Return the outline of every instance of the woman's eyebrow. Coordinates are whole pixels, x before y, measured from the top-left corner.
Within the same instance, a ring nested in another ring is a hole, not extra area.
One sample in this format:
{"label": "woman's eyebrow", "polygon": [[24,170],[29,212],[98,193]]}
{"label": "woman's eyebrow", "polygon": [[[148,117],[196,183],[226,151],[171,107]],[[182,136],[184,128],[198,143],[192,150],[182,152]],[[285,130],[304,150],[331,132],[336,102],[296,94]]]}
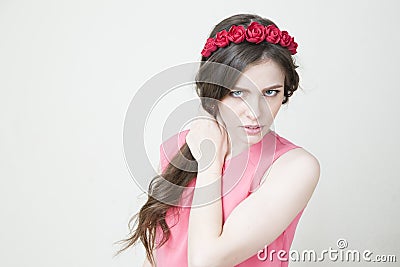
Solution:
{"label": "woman's eyebrow", "polygon": [[[264,90],[268,90],[277,88],[282,87],[284,86],[282,85],[277,84],[261,89]],[[249,90],[245,88],[237,87],[232,88],[238,90],[246,91],[248,92]]]}

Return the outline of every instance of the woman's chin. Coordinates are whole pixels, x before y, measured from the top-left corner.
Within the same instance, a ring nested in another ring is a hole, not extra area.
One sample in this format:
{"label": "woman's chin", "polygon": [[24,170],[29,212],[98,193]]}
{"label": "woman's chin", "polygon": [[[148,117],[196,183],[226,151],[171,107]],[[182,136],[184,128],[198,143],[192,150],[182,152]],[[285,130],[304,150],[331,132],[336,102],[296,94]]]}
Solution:
{"label": "woman's chin", "polygon": [[248,144],[251,145],[255,144],[262,140],[263,136],[261,133],[260,134],[254,135],[249,135],[245,134],[241,135],[241,138],[243,142]]}
{"label": "woman's chin", "polygon": [[242,128],[238,129],[229,129],[228,131],[230,138],[231,136],[231,141],[237,140],[241,143],[247,144],[248,145],[252,145],[257,143],[261,141],[263,138],[270,130],[265,128],[261,132],[254,134],[250,134],[247,132]]}
{"label": "woman's chin", "polygon": [[264,136],[258,135],[256,136],[250,136],[248,137],[249,143],[250,144],[252,145],[257,143],[261,141],[263,137]]}

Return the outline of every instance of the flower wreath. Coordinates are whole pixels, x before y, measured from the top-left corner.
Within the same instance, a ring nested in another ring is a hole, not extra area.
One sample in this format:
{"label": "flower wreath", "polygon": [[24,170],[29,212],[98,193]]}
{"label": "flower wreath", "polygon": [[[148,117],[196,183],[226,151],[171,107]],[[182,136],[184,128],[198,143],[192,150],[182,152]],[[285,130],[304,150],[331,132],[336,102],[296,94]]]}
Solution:
{"label": "flower wreath", "polygon": [[220,47],[226,47],[232,42],[236,44],[240,43],[246,40],[249,42],[258,44],[265,40],[267,42],[274,44],[278,44],[288,49],[292,55],[296,54],[298,45],[294,40],[294,38],[289,35],[287,31],[280,31],[275,25],[271,25],[265,26],[258,23],[254,21],[246,29],[241,25],[232,25],[229,30],[230,31],[223,30],[217,33],[216,34],[215,38],[208,38],[201,53],[203,57],[208,57],[215,51]]}

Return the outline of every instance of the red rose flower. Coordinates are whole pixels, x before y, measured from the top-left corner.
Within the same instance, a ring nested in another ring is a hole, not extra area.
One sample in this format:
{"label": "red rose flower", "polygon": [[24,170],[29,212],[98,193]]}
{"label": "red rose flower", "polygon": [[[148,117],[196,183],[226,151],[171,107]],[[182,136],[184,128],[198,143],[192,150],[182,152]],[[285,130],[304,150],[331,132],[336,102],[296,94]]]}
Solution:
{"label": "red rose flower", "polygon": [[236,25],[232,25],[229,30],[228,35],[228,39],[232,42],[236,43],[237,44],[243,41],[245,38],[246,29],[241,25],[237,26]]}
{"label": "red rose flower", "polygon": [[246,41],[258,44],[265,40],[267,42],[274,44],[276,44],[288,49],[292,55],[296,54],[298,45],[294,40],[294,37],[290,36],[287,31],[282,31],[273,24],[266,26],[260,24],[260,23],[254,21],[247,27],[240,25],[231,25],[228,31],[224,29],[216,33],[215,38],[208,38],[201,53],[203,57],[208,57],[215,51],[219,48],[222,48],[227,46],[232,42],[236,44]]}
{"label": "red rose flower", "polygon": [[282,47],[286,47],[290,45],[292,41],[292,37],[289,35],[287,31],[282,31],[281,33],[280,44]]}
{"label": "red rose flower", "polygon": [[246,31],[246,40],[257,44],[261,42],[265,39],[265,27],[257,22],[253,21],[248,27]]}
{"label": "red rose flower", "polygon": [[212,52],[214,52],[217,48],[214,38],[208,38],[204,47],[201,53],[204,57],[206,57],[210,56]]}
{"label": "red rose flower", "polygon": [[227,36],[228,34],[228,32],[224,29],[216,34],[215,40],[215,44],[219,47],[224,47],[228,45],[229,44],[229,40]]}
{"label": "red rose flower", "polygon": [[265,29],[266,36],[265,40],[270,43],[276,44],[279,43],[281,37],[281,33],[279,29],[275,26],[271,24],[271,25],[266,26]]}
{"label": "red rose flower", "polygon": [[291,53],[293,55],[297,53],[296,48],[297,50],[298,44],[294,41],[294,37],[292,37],[292,41],[290,45],[287,47],[288,49]]}

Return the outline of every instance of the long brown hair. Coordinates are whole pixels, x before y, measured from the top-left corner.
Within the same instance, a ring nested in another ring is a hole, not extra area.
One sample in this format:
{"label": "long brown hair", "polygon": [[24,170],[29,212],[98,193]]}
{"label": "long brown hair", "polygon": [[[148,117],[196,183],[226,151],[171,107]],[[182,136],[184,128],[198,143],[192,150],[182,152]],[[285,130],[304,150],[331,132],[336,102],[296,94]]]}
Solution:
{"label": "long brown hair", "polygon": [[[191,153],[188,146],[185,142],[178,152],[160,175],[155,176],[151,181],[148,188],[148,198],[146,203],[141,207],[140,211],[130,219],[128,225],[130,233],[128,238],[117,242],[125,244],[115,255],[134,245],[139,239],[145,247],[147,259],[155,266],[155,260],[152,253],[155,247],[156,235],[156,229],[159,225],[163,232],[161,241],[156,248],[160,247],[170,238],[170,229],[165,220],[168,209],[172,208],[176,215],[179,211],[175,208],[182,194],[183,190],[176,191],[175,185],[186,187],[197,174],[197,163]],[[283,104],[287,103],[289,98],[298,87],[299,83],[299,77],[296,70],[297,66],[288,49],[277,45],[264,42],[257,44],[246,42],[229,46],[217,50],[208,58],[203,57],[196,78],[196,91],[198,95],[202,99],[201,103],[204,109],[215,117],[218,111],[209,101],[203,101],[203,99],[211,99],[222,100],[230,91],[226,88],[216,84],[201,82],[203,77],[211,72],[206,63],[212,62],[224,64],[241,72],[248,66],[270,59],[279,65],[285,73],[284,96]],[[271,21],[254,14],[237,14],[224,19],[214,27],[209,36],[214,37],[216,33],[224,29],[228,31],[231,25],[242,25],[246,27],[254,20],[265,26],[272,24],[278,26]],[[229,77],[234,84],[239,77]]]}

